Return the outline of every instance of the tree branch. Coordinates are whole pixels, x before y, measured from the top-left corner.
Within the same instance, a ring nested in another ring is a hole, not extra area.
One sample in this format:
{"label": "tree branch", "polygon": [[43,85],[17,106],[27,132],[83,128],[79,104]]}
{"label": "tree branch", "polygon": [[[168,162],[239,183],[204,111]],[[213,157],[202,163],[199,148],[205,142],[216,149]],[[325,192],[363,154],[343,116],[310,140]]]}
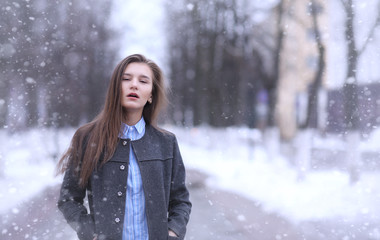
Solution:
{"label": "tree branch", "polygon": [[347,2],[343,1],[345,0],[340,0],[342,4],[345,9],[346,12],[348,12],[350,7]]}
{"label": "tree branch", "polygon": [[[367,38],[365,42],[361,48],[358,52],[358,55],[361,55],[365,50],[369,43],[373,37],[376,29],[380,24],[380,12],[378,11],[376,20],[371,29]],[[380,10],[380,2],[378,2],[378,10]]]}

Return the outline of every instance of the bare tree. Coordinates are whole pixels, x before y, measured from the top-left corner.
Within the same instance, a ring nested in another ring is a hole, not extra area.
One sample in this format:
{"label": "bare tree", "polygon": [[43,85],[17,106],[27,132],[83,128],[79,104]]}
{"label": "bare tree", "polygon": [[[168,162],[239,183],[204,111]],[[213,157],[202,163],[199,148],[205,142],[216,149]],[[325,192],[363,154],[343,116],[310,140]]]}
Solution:
{"label": "bare tree", "polygon": [[309,8],[311,14],[315,39],[317,48],[318,56],[317,66],[315,75],[313,81],[309,87],[308,98],[308,105],[307,109],[306,120],[304,124],[301,128],[306,128],[304,127],[313,128],[317,128],[318,124],[318,113],[319,91],[321,87],[322,80],[325,69],[326,62],[325,61],[325,47],[322,41],[321,36],[321,32],[318,21],[317,17],[318,13],[318,6],[317,1],[313,0],[311,1],[310,10]]}
{"label": "bare tree", "polygon": [[[323,74],[324,73],[326,64],[325,59],[325,46],[322,40],[320,25],[318,18],[323,9],[319,1],[315,0],[311,0],[308,8],[308,12],[311,18],[311,26],[310,35],[314,37],[311,39],[315,42],[316,50],[316,55],[317,59],[315,70],[313,70],[313,76],[306,91],[307,100],[306,109],[301,108],[297,111],[306,111],[304,122],[301,121],[304,119],[299,119],[298,130],[293,142],[293,148],[295,152],[294,161],[298,171],[298,179],[303,180],[311,165],[311,160],[312,138],[315,133],[314,129],[318,128],[318,117],[320,108],[319,107],[319,93],[321,89]],[[302,22],[297,23],[302,25]]]}
{"label": "bare tree", "polygon": [[[255,50],[251,40],[254,35],[253,28],[253,13],[249,9],[251,2],[246,0],[229,0],[205,1],[183,0],[169,10],[170,22],[176,22],[176,26],[170,25],[169,29],[170,35],[170,53],[172,89],[176,105],[172,113],[175,118],[184,119],[186,114],[190,112],[192,124],[197,125],[203,123],[207,123],[214,126],[225,126],[237,124],[247,124],[252,115],[254,102],[249,101],[255,93],[254,86],[259,80],[259,74],[256,67],[259,63],[258,54],[253,54]],[[186,9],[180,6],[187,6]],[[182,120],[178,122],[187,122]]]}
{"label": "bare tree", "polygon": [[[359,104],[358,100],[359,96],[358,88],[357,73],[358,62],[360,57],[368,45],[370,39],[372,39],[376,28],[380,25],[380,11],[377,12],[376,20],[371,27],[365,42],[360,48],[356,42],[357,33],[354,26],[356,14],[355,13],[356,9],[353,0],[340,0],[346,15],[345,22],[345,37],[347,49],[347,55],[346,59],[347,65],[345,81],[343,88],[344,98],[345,122],[346,135],[349,152],[347,153],[350,164],[351,182],[357,181],[359,177],[359,171],[358,167],[360,160],[360,154],[358,148],[358,143],[360,138],[359,133],[360,116],[359,115]],[[380,10],[380,1],[379,4],[379,9]]]}
{"label": "bare tree", "polygon": [[[267,121],[267,125],[271,127],[275,126],[275,108],[277,101],[277,89],[279,77],[280,69],[280,54],[283,48],[284,34],[283,18],[284,12],[284,0],[280,0],[275,8],[275,15],[276,19],[275,24],[275,30],[273,35],[269,32],[269,37],[261,38],[256,38],[260,41],[260,45],[270,51],[271,60],[270,71],[265,71],[265,67],[261,68],[260,74],[263,81],[263,84],[268,93],[268,106],[269,108]],[[273,44],[267,44],[271,42]],[[264,36],[268,34],[267,32]],[[265,58],[265,56],[262,57]]]}
{"label": "bare tree", "polygon": [[[76,125],[95,116],[103,100],[104,88],[112,70],[116,49],[110,47],[109,43],[111,36],[109,29],[106,25],[111,5],[107,2],[97,3],[93,0],[88,0],[66,3],[46,0],[26,1],[11,1],[5,0],[0,3],[0,7],[2,11],[0,31],[3,37],[0,41],[0,58],[3,65],[1,76],[0,124],[3,126],[7,124],[25,127],[36,126],[40,124],[49,126],[54,124],[58,126],[71,125]],[[11,117],[10,110],[14,111]]]}

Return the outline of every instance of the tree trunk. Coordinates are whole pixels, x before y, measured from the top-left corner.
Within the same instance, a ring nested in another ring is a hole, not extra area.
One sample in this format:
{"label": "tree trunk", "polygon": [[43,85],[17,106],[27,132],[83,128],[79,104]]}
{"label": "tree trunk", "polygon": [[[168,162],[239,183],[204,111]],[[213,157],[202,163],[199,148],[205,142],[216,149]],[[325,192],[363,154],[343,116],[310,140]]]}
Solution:
{"label": "tree trunk", "polygon": [[309,88],[308,103],[306,122],[304,127],[311,128],[318,128],[318,114],[319,92],[321,85],[322,81],[323,73],[325,69],[325,48],[322,42],[321,37],[320,30],[317,18],[317,14],[315,1],[313,1],[311,6],[313,27],[315,34],[315,39],[317,44],[318,58],[318,65],[316,73],[313,81]]}
{"label": "tree trunk", "polygon": [[26,80],[26,87],[25,87],[27,98],[25,105],[27,113],[26,115],[27,119],[26,118],[27,127],[36,127],[38,124],[39,113],[38,108],[37,89],[37,85],[34,79],[28,78]]}
{"label": "tree trunk", "polygon": [[357,48],[355,39],[354,26],[354,20],[355,16],[353,3],[352,0],[347,0],[346,11],[347,15],[346,19],[345,34],[347,46],[347,66],[346,81],[344,85],[345,109],[345,118],[346,130],[349,131],[354,130],[354,131],[358,130],[359,126],[358,105],[357,79],[356,72],[357,68],[358,56]]}
{"label": "tree trunk", "polygon": [[345,2],[342,0],[342,3],[346,11],[345,33],[347,48],[347,67],[346,80],[343,88],[344,96],[345,119],[347,159],[348,157],[349,165],[350,179],[352,184],[359,179],[359,167],[361,159],[360,158],[360,153],[358,148],[360,140],[359,125],[358,102],[358,91],[356,71],[357,70],[358,54],[355,38],[354,26],[355,12],[354,6],[352,0],[348,0]]}

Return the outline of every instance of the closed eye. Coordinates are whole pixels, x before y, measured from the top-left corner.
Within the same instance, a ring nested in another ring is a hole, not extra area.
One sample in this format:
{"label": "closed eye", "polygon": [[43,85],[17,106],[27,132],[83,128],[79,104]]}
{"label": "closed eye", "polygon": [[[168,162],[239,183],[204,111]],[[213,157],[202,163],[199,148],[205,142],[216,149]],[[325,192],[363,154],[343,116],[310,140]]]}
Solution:
{"label": "closed eye", "polygon": [[140,82],[146,84],[144,83],[149,83],[150,79],[146,76],[140,76],[139,79]]}
{"label": "closed eye", "polygon": [[123,76],[122,80],[128,81],[132,79],[132,76],[130,74],[124,73]]}

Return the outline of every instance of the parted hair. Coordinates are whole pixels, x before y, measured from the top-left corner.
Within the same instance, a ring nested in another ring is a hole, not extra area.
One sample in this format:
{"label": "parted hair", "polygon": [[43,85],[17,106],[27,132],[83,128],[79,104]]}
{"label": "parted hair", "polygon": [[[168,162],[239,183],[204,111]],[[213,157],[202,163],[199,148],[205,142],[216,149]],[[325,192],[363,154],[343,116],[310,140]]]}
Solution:
{"label": "parted hair", "polygon": [[140,54],[134,54],[123,59],[115,68],[111,77],[103,108],[99,114],[90,122],[80,127],[75,133],[71,141],[70,146],[60,159],[57,165],[57,174],[63,173],[69,168],[74,169],[79,178],[79,184],[82,188],[86,187],[89,178],[94,170],[107,162],[115,152],[117,144],[122,121],[125,119],[125,109],[123,109],[121,101],[122,95],[121,84],[126,67],[131,63],[144,63],[149,66],[153,74],[152,103],[144,105],[143,116],[146,123],[151,125],[157,128],[157,120],[159,113],[167,103],[167,98],[162,71],[156,63]]}

